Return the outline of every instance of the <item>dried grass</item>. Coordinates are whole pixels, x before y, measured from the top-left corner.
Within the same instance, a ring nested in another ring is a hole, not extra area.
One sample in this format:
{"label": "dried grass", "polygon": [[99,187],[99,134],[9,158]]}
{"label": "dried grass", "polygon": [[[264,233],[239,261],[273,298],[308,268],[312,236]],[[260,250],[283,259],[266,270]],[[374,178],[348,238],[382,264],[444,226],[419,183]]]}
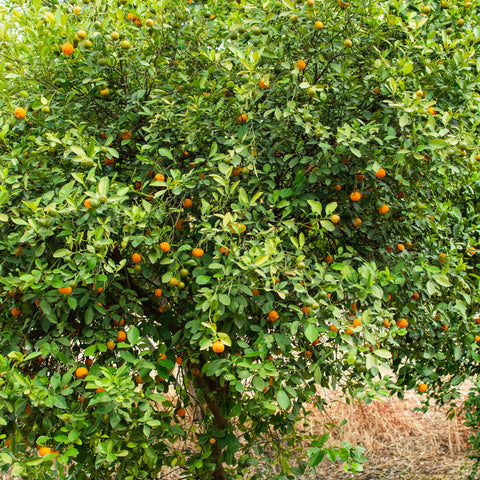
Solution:
{"label": "dried grass", "polygon": [[342,440],[365,447],[368,461],[364,466],[364,471],[355,476],[343,470],[341,463],[334,465],[325,461],[318,467],[316,476],[305,476],[304,479],[329,480],[345,480],[353,478],[357,480],[389,479],[402,480],[455,480],[466,479],[468,469],[459,470],[470,462],[465,458],[468,452],[468,430],[463,424],[462,415],[451,420],[446,419],[447,408],[431,408],[424,414],[414,410],[421,406],[420,396],[410,391],[404,400],[393,398],[383,401],[374,401],[369,406],[356,402],[350,406],[337,394],[329,392],[329,405],[325,412],[312,413],[310,424],[312,434],[321,434],[325,432],[321,426],[331,418],[338,423],[344,418],[349,421],[343,428]]}

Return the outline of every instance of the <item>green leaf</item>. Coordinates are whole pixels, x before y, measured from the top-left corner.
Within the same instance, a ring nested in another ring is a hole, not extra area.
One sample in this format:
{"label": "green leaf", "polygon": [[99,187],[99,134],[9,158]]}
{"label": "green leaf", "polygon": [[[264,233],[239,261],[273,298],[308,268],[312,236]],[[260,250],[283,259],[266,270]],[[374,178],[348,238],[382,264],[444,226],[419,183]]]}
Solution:
{"label": "green leaf", "polygon": [[220,340],[223,344],[228,346],[231,347],[231,340],[228,334],[227,334],[223,332],[217,332],[217,335]]}
{"label": "green leaf", "polygon": [[76,182],[72,181],[63,186],[60,190],[58,194],[58,200],[59,202],[63,202],[70,194],[72,190],[75,183]]}
{"label": "green leaf", "polygon": [[312,211],[313,212],[319,215],[322,215],[322,206],[320,202],[312,200],[307,200],[307,201],[311,207]]}
{"label": "green leaf", "polygon": [[267,262],[268,258],[269,260],[269,255],[262,255],[257,258],[256,257],[255,263],[254,261],[255,266],[260,266]]}
{"label": "green leaf", "polygon": [[329,216],[334,212],[338,205],[337,202],[332,202],[328,204],[327,204],[325,208],[325,212],[326,216]]}
{"label": "green leaf", "polygon": [[226,306],[229,306],[231,302],[230,296],[226,294],[219,294],[219,299],[220,303],[221,303]]}
{"label": "green leaf", "polygon": [[310,343],[313,343],[318,337],[318,331],[315,326],[311,325],[313,324],[308,324],[305,328],[305,336]]}
{"label": "green leaf", "polygon": [[377,298],[380,299],[384,298],[383,297],[383,290],[380,286],[376,285],[372,285],[371,287],[372,295]]}
{"label": "green leaf", "polygon": [[290,406],[290,400],[288,396],[283,389],[279,389],[276,396],[277,401],[279,405],[282,409],[288,409]]}
{"label": "green leaf", "polygon": [[378,366],[376,359],[370,353],[366,355],[366,368],[369,370]]}
{"label": "green leaf", "polygon": [[406,62],[403,67],[403,71],[404,75],[406,75],[410,74],[413,70],[413,64],[410,62]]}
{"label": "green leaf", "polygon": [[96,351],[96,344],[94,344],[87,347],[83,353],[85,357],[87,357],[93,355]]}
{"label": "green leaf", "polygon": [[437,294],[437,288],[434,282],[430,280],[431,281],[428,281],[426,285],[429,296],[433,296],[436,292]]}
{"label": "green leaf", "polygon": [[382,358],[387,359],[391,358],[392,356],[391,352],[388,351],[384,349],[378,349],[373,351],[374,354]]}
{"label": "green leaf", "polygon": [[446,287],[451,287],[452,285],[448,278],[444,275],[437,275],[432,277],[439,285]]}
{"label": "green leaf", "polygon": [[1,452],[0,455],[0,459],[1,463],[6,464],[10,464],[13,462],[13,458],[5,452]]}
{"label": "green leaf", "polygon": [[400,116],[399,123],[400,127],[402,128],[405,126],[410,124],[411,122],[410,116],[407,114],[403,114]]}
{"label": "green leaf", "polygon": [[70,253],[68,250],[64,249],[58,249],[53,253],[53,257],[56,258],[63,258],[69,255]]}
{"label": "green leaf", "polygon": [[331,232],[335,230],[335,227],[333,223],[329,220],[321,220],[320,223],[322,227],[326,230]]}
{"label": "green leaf", "polygon": [[159,148],[157,151],[158,155],[165,157],[166,157],[171,160],[173,160],[173,156],[170,150],[169,150],[165,148]]}
{"label": "green leaf", "polygon": [[253,378],[252,383],[255,389],[261,392],[265,388],[265,384],[264,380],[258,375],[255,375]]}
{"label": "green leaf", "polygon": [[247,206],[249,205],[248,197],[246,192],[243,187],[241,187],[238,192],[239,202],[244,205]]}
{"label": "green leaf", "polygon": [[196,278],[196,283],[199,285],[205,285],[209,283],[211,279],[211,277],[206,275],[200,275],[200,276]]}
{"label": "green leaf", "polygon": [[98,191],[100,195],[105,196],[108,194],[109,186],[109,178],[107,177],[102,177],[98,185]]}
{"label": "green leaf", "polygon": [[137,359],[136,358],[131,352],[124,350],[120,350],[120,355],[126,362],[131,363],[135,363]]}
{"label": "green leaf", "polygon": [[138,328],[135,326],[134,326],[130,328],[127,333],[127,338],[130,343],[130,344],[135,345],[139,342],[138,341],[140,334]]}

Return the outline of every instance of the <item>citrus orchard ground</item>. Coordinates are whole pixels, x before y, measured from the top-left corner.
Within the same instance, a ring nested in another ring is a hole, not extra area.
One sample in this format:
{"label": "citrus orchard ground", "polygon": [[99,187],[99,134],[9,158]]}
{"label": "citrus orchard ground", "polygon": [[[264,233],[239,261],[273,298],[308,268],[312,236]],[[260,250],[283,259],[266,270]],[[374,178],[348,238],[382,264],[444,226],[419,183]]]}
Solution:
{"label": "citrus orchard ground", "polygon": [[[324,462],[339,461],[355,472],[365,460],[356,446],[328,443],[329,433],[308,442],[308,456],[299,462],[290,449],[304,440],[298,426],[308,401],[321,410],[326,406],[316,387],[338,388],[367,404],[377,397],[420,391],[426,408],[434,400],[447,405],[458,397],[457,384],[478,373],[479,231],[478,67],[475,52],[479,39],[477,2],[426,4],[410,1],[204,1],[87,0],[82,4],[16,0],[1,8],[0,232],[0,355],[2,468],[24,478],[125,478],[152,478],[165,468],[177,467],[190,478],[242,478],[262,452],[255,451],[260,437],[278,450],[278,480],[308,473]],[[474,388],[466,419],[474,429],[479,423]],[[175,447],[180,441],[196,446],[186,455]],[[184,421],[192,407],[198,411],[193,426]],[[176,389],[175,402],[165,396],[170,386]]]}

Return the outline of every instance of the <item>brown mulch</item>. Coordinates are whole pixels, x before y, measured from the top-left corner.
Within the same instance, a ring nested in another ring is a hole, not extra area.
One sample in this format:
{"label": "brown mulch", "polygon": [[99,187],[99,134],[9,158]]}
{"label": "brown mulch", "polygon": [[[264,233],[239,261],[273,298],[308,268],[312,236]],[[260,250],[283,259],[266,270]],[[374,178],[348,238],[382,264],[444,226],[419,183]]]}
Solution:
{"label": "brown mulch", "polygon": [[[468,467],[473,463],[467,458],[469,445],[467,441],[469,431],[463,424],[463,419],[461,415],[450,420],[446,418],[447,409],[431,407],[426,414],[414,410],[421,407],[421,397],[413,392],[409,392],[404,400],[393,398],[383,401],[375,401],[368,405],[357,403],[349,405],[341,398],[334,394],[329,393],[333,401],[328,408],[326,413],[337,422],[344,418],[349,421],[343,428],[344,433],[342,439],[366,448],[365,455],[369,461],[363,465],[363,471],[353,475],[344,471],[341,464],[333,465],[327,461],[318,466],[316,476],[305,476],[304,479],[327,480],[349,480],[353,478],[360,480],[388,479],[403,480],[463,480],[468,478]],[[319,413],[312,416],[311,428],[322,433],[322,425],[327,417],[325,413]],[[464,388],[463,396],[468,392],[468,388]]]}

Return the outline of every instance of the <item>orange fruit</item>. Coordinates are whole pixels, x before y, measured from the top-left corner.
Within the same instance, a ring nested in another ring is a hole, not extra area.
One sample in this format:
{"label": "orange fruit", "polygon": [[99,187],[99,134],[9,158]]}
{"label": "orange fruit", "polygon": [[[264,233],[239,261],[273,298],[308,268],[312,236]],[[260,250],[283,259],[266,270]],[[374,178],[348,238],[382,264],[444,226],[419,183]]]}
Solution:
{"label": "orange fruit", "polygon": [[319,340],[318,338],[312,342],[312,346],[315,346],[319,344]]}
{"label": "orange fruit", "polygon": [[11,310],[11,314],[15,317],[19,317],[21,314],[21,310],[19,308],[15,307]]}
{"label": "orange fruit", "polygon": [[412,299],[417,300],[419,298],[419,294],[416,292],[415,291],[412,295]]}
{"label": "orange fruit", "polygon": [[58,289],[61,294],[64,294],[69,295],[72,291],[72,287],[61,287]]}
{"label": "orange fruit", "polygon": [[246,122],[248,118],[248,116],[244,113],[243,113],[236,119],[240,122]]}
{"label": "orange fruit", "polygon": [[304,60],[300,60],[297,62],[297,66],[298,70],[303,71],[306,67],[306,62]]}
{"label": "orange fruit", "polygon": [[185,417],[186,413],[185,409],[183,408],[178,408],[176,412],[177,416],[181,417]]}
{"label": "orange fruit", "polygon": [[91,199],[89,198],[84,201],[84,205],[87,209],[91,209],[92,208],[91,205]]}
{"label": "orange fruit", "polygon": [[121,140],[127,140],[131,139],[131,132],[128,130],[124,130],[121,134]]}
{"label": "orange fruit", "polygon": [[124,325],[125,321],[123,318],[119,321],[117,320],[113,320],[113,324],[115,327],[122,326]]}
{"label": "orange fruit", "polygon": [[325,261],[328,263],[332,263],[334,259],[333,258],[332,256],[328,255],[325,257]]}
{"label": "orange fruit", "polygon": [[74,50],[74,46],[70,43],[66,42],[68,43],[63,44],[62,47],[62,52],[67,56],[69,56],[73,54]]}
{"label": "orange fruit", "polygon": [[91,358],[87,358],[85,364],[86,362],[87,367],[89,367],[90,368],[93,364],[93,359]]}
{"label": "orange fruit", "polygon": [[87,368],[83,367],[78,367],[75,372],[76,377],[80,379],[84,379],[88,374],[88,372]]}
{"label": "orange fruit", "polygon": [[44,447],[44,446],[38,448],[38,452],[39,456],[44,456],[52,453],[56,453],[58,456],[59,452],[56,450],[52,449],[48,447]]}
{"label": "orange fruit", "polygon": [[306,306],[302,306],[301,310],[303,314],[308,315],[310,314],[310,308]]}
{"label": "orange fruit", "polygon": [[136,264],[140,263],[142,258],[140,254],[136,253],[134,253],[131,258],[132,258],[132,261]]}
{"label": "orange fruit", "polygon": [[217,341],[212,344],[212,350],[216,353],[221,353],[224,351],[225,347],[225,346],[221,341]]}
{"label": "orange fruit", "polygon": [[26,114],[26,110],[24,108],[20,107],[16,107],[14,111],[14,114],[17,119],[21,119],[25,118]]}
{"label": "orange fruit", "polygon": [[361,326],[362,324],[360,319],[359,318],[355,318],[352,323],[354,328]]}
{"label": "orange fruit", "polygon": [[391,325],[391,323],[386,317],[383,322],[385,328],[389,328]]}
{"label": "orange fruit", "polygon": [[259,294],[260,294],[258,289],[253,289],[252,291],[252,295],[255,296],[259,296]]}
{"label": "orange fruit", "polygon": [[331,222],[335,224],[339,223],[340,221],[340,216],[337,214],[335,214],[331,216]]}
{"label": "orange fruit", "polygon": [[212,437],[212,438],[209,439],[209,443],[212,444],[212,445],[216,443],[216,439]]}
{"label": "orange fruit", "polygon": [[351,48],[353,45],[353,43],[351,39],[345,39],[343,43],[345,48]]}
{"label": "orange fruit", "polygon": [[156,289],[155,292],[155,296],[160,298],[161,296],[162,298],[162,289]]}
{"label": "orange fruit", "polygon": [[404,318],[402,318],[396,322],[397,326],[400,328],[406,328],[408,325],[408,323],[406,319]]}
{"label": "orange fruit", "polygon": [[349,327],[349,328],[345,330],[345,333],[352,335],[354,333],[352,329],[352,328]]}
{"label": "orange fruit", "polygon": [[178,365],[182,365],[183,363],[183,358],[181,357],[176,357],[175,362]]}
{"label": "orange fruit", "polygon": [[262,77],[258,83],[258,85],[261,89],[265,89],[269,87],[270,83],[269,81],[265,82],[264,78]]}
{"label": "orange fruit", "polygon": [[107,391],[103,388],[99,387],[95,389],[97,390],[95,391],[98,393]]}
{"label": "orange fruit", "polygon": [[179,280],[177,278],[173,277],[168,281],[170,282],[168,282],[170,286],[174,286],[174,287],[179,285]]}
{"label": "orange fruit", "polygon": [[273,310],[268,313],[268,319],[272,322],[273,322],[279,318],[279,315],[277,311]]}
{"label": "orange fruit", "polygon": [[425,393],[427,391],[428,387],[425,383],[421,383],[420,385],[419,383],[418,389],[419,393]]}
{"label": "orange fruit", "polygon": [[77,15],[81,13],[81,7],[79,6],[75,6],[73,9],[73,13]]}
{"label": "orange fruit", "polygon": [[155,175],[154,180],[159,181],[164,181],[165,179],[164,175],[160,173],[159,173]]}
{"label": "orange fruit", "polygon": [[338,331],[337,327],[336,326],[332,324],[329,328],[329,330],[334,332],[337,333]]}
{"label": "orange fruit", "polygon": [[161,353],[158,358],[160,360],[162,360],[167,359],[167,355],[165,353]]}
{"label": "orange fruit", "polygon": [[125,332],[124,331],[120,331],[118,332],[117,341],[122,342],[124,342],[126,340],[127,336]]}
{"label": "orange fruit", "polygon": [[312,352],[308,350],[306,350],[305,353],[306,358],[311,358],[312,356]]}
{"label": "orange fruit", "polygon": [[200,248],[196,248],[192,250],[192,254],[193,256],[199,258],[197,257],[202,257],[204,254],[204,250]]}
{"label": "orange fruit", "polygon": [[186,219],[179,219],[175,224],[175,228],[178,230],[183,230],[184,228],[183,224],[185,220]]}
{"label": "orange fruit", "polygon": [[381,214],[385,214],[389,211],[389,207],[385,204],[383,204],[379,209],[379,213]]}
{"label": "orange fruit", "polygon": [[137,374],[135,377],[135,380],[137,384],[143,384],[144,382],[141,376]]}
{"label": "orange fruit", "polygon": [[184,208],[191,208],[193,204],[193,202],[190,198],[186,198],[183,203],[184,204],[182,204]]}
{"label": "orange fruit", "polygon": [[381,179],[385,177],[386,173],[385,169],[381,168],[378,171],[377,169],[376,176],[377,178]]}
{"label": "orange fruit", "polygon": [[109,89],[107,88],[105,88],[100,90],[100,95],[103,97],[107,97],[109,94]]}
{"label": "orange fruit", "polygon": [[114,164],[114,158],[112,157],[106,157],[104,160],[105,165],[110,166]]}
{"label": "orange fruit", "polygon": [[356,177],[357,181],[361,181],[364,180],[365,176],[366,175],[362,174],[361,170],[359,170],[356,175]]}
{"label": "orange fruit", "polygon": [[350,194],[350,200],[354,202],[355,202],[359,201],[362,197],[362,194],[360,192],[356,191],[355,191]]}
{"label": "orange fruit", "polygon": [[342,188],[341,185],[336,185],[335,188],[337,191],[341,191]]}
{"label": "orange fruit", "polygon": [[323,26],[323,22],[319,21],[316,21],[314,25],[315,29],[320,30],[322,29],[324,25]]}
{"label": "orange fruit", "polygon": [[352,221],[352,225],[355,227],[359,227],[361,225],[362,221],[360,218],[357,218]]}
{"label": "orange fruit", "polygon": [[168,242],[161,242],[159,246],[160,246],[161,251],[165,253],[169,251],[170,250],[170,246]]}
{"label": "orange fruit", "polygon": [[433,108],[435,107],[430,107],[427,109],[428,111],[431,115],[435,115],[437,113],[435,109]]}
{"label": "orange fruit", "polygon": [[113,341],[109,340],[108,342],[107,340],[106,346],[108,350],[113,350],[115,347],[115,343]]}
{"label": "orange fruit", "polygon": [[399,252],[403,251],[405,247],[404,246],[403,244],[399,243],[396,247]]}

